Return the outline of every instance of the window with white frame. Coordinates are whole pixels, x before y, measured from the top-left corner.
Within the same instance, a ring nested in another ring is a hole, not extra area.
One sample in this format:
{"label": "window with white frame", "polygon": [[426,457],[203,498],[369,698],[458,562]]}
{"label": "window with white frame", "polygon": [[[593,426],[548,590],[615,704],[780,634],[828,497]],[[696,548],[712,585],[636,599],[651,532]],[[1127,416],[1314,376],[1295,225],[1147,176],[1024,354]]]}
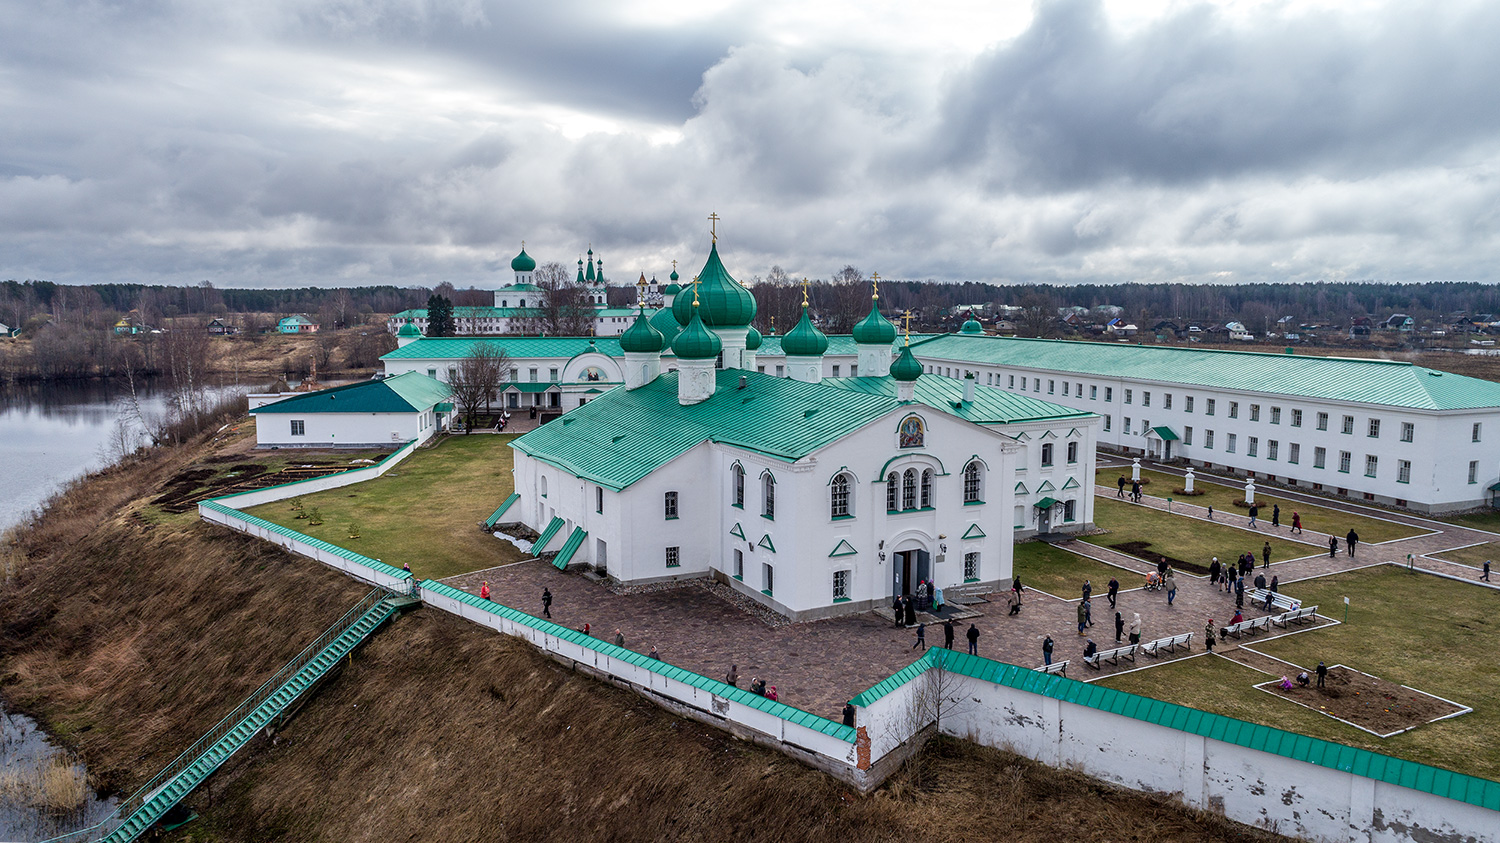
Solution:
{"label": "window with white frame", "polygon": [[1314,468],[1321,469],[1326,468],[1326,448],[1322,447],[1315,447],[1314,452]]}
{"label": "window with white frame", "polygon": [[762,563],[762,572],[763,592],[769,595],[773,593],[774,587],[774,571],[772,566],[767,563]]}
{"label": "window with white frame", "polygon": [[1095,385],[1090,385],[1090,400],[1097,400],[1098,396],[1098,387]]}
{"label": "window with white frame", "polygon": [[1468,468],[1468,483],[1473,484],[1477,483],[1478,461],[1470,461]]}
{"label": "window with white frame", "polygon": [[1062,389],[1062,393],[1065,397],[1069,395],[1069,382],[1063,380]]}
{"label": "window with white frame", "polygon": [[981,464],[976,460],[967,464],[964,470],[964,503],[982,503],[981,492]]}
{"label": "window with white frame", "polygon": [[1008,375],[1008,388],[1015,389],[1015,375]]}
{"label": "window with white frame", "polygon": [[1172,409],[1172,398],[1173,398],[1171,393],[1165,393],[1164,396],[1163,408],[1168,410]]}
{"label": "window with white frame", "polygon": [[1270,423],[1274,425],[1279,425],[1281,422],[1281,418],[1282,412],[1280,407],[1272,406],[1270,409]]}
{"label": "window with white frame", "polygon": [[1053,445],[1050,443],[1044,443],[1041,447],[1041,466],[1048,467],[1053,465]]}
{"label": "window with white frame", "polygon": [[1184,426],[1183,444],[1190,447],[1193,443],[1193,428],[1190,426]]}
{"label": "window with white frame", "polygon": [[833,600],[836,602],[849,600],[849,583],[851,571],[847,570],[834,571],[833,577],[832,592]]}
{"label": "window with white frame", "polygon": [[1128,388],[1124,390],[1124,404],[1133,404],[1133,390]]}
{"label": "window with white frame", "polygon": [[1300,460],[1300,444],[1296,443],[1289,443],[1288,450],[1288,456],[1287,461],[1292,464],[1297,464]]}
{"label": "window with white frame", "polygon": [[1225,449],[1227,453],[1236,453],[1237,434],[1231,433],[1227,435],[1226,445]]}
{"label": "window with white frame", "polygon": [[1352,435],[1354,431],[1354,417],[1351,415],[1345,415],[1343,417],[1341,430],[1344,435]]}
{"label": "window with white frame", "polygon": [[1347,473],[1351,472],[1352,455],[1350,451],[1340,451],[1339,471],[1342,473]]}
{"label": "window with white frame", "polygon": [[931,469],[924,469],[921,475],[921,508],[926,509],[933,507],[933,501],[932,497],[933,491],[932,485],[933,473]]}
{"label": "window with white frame", "polygon": [[1065,522],[1071,522],[1075,520],[1076,516],[1076,500],[1066,500],[1063,505],[1063,516]]}
{"label": "window with white frame", "polygon": [[917,508],[917,472],[915,468],[909,468],[903,473],[902,492],[902,510],[913,510]]}
{"label": "window with white frame", "polygon": [[1067,456],[1067,463],[1072,464],[1076,463],[1078,460],[1078,442],[1075,441],[1067,443],[1067,448],[1066,452]]}
{"label": "window with white frame", "polygon": [[832,367],[832,376],[836,378],[840,377],[841,368],[839,364],[834,364]]}
{"label": "window with white frame", "polygon": [[1303,411],[1299,409],[1293,409],[1291,412],[1291,426],[1296,427],[1301,427],[1303,420]]}
{"label": "window with white frame", "polygon": [[1147,407],[1151,406],[1151,395],[1150,391],[1143,391],[1142,396],[1143,400],[1141,405]]}
{"label": "window with white frame", "polygon": [[1256,457],[1258,454],[1258,437],[1250,436],[1252,437],[1248,437],[1248,445],[1246,455],[1250,457]]}
{"label": "window with white frame", "polygon": [[665,567],[674,568],[680,566],[680,547],[676,546],[665,547]]}
{"label": "window with white frame", "polygon": [[1206,399],[1205,404],[1205,414],[1209,416],[1215,415],[1216,405],[1216,399]]}
{"label": "window with white frame", "polygon": [[294,419],[290,421],[290,436],[305,436],[305,420]]}
{"label": "window with white frame", "polygon": [[1260,404],[1250,404],[1250,415],[1249,420],[1253,422],[1258,422],[1260,419]]}
{"label": "window with white frame", "polygon": [[1365,477],[1377,477],[1377,472],[1378,458],[1374,455],[1366,455],[1365,466]]}
{"label": "window with white frame", "polygon": [[964,553],[964,578],[966,582],[973,582],[979,580],[980,560],[980,553],[976,551]]}
{"label": "window with white frame", "polygon": [[1368,432],[1367,434],[1369,438],[1379,438],[1380,432],[1380,419],[1371,418],[1368,422]]}
{"label": "window with white frame", "polygon": [[744,575],[744,571],[743,552],[737,548],[733,552],[733,576],[737,579],[743,581]]}
{"label": "window with white frame", "polygon": [[1278,460],[1279,444],[1278,440],[1267,440],[1267,460]]}
{"label": "window with white frame", "polygon": [[1316,429],[1322,431],[1328,430],[1329,418],[1329,414],[1326,412],[1319,412],[1317,415],[1317,420]]}
{"label": "window with white frame", "polygon": [[896,472],[891,472],[887,475],[886,484],[886,488],[887,508],[888,512],[895,512],[899,510],[898,486],[898,476]]}
{"label": "window with white frame", "polygon": [[775,511],[775,481],[773,476],[768,472],[762,476],[763,492],[763,509],[762,516],[770,519],[774,519]]}
{"label": "window with white frame", "polygon": [[1398,460],[1398,472],[1397,483],[1410,483],[1411,464],[1409,460]]}
{"label": "window with white frame", "polygon": [[1195,400],[1194,396],[1189,395],[1184,397],[1184,408],[1185,412],[1190,413],[1194,412],[1194,404]]}
{"label": "window with white frame", "polygon": [[1048,394],[1055,394],[1055,380],[1049,378],[1048,383]]}
{"label": "window with white frame", "polygon": [[1230,401],[1228,415],[1231,418],[1238,418],[1239,412],[1239,404],[1235,401]]}
{"label": "window with white frame", "polygon": [[1108,433],[1111,429],[1112,415],[1103,415],[1103,430]]}
{"label": "window with white frame", "polygon": [[830,513],[832,518],[842,518],[851,516],[850,505],[850,486],[848,474],[840,473],[833,478],[830,489]]}
{"label": "window with white frame", "polygon": [[602,487],[596,486],[596,513],[602,513],[603,509],[604,495],[604,491]]}
{"label": "window with white frame", "polygon": [[1105,387],[1105,397],[1104,399],[1106,403],[1112,402],[1112,387]]}
{"label": "window with white frame", "polygon": [[1081,398],[1083,394],[1083,384],[1080,382],[1075,382],[1075,395]]}
{"label": "window with white frame", "polygon": [[1128,435],[1132,428],[1132,421],[1131,417],[1123,417],[1123,423],[1122,432]]}
{"label": "window with white frame", "polygon": [[732,505],[739,508],[743,508],[745,496],[745,473],[743,467],[736,463],[731,469],[732,479]]}
{"label": "window with white frame", "polygon": [[1481,422],[1476,422],[1472,424],[1471,438],[1471,442],[1481,442]]}
{"label": "window with white frame", "polygon": [[1414,438],[1414,424],[1410,422],[1403,422],[1401,432],[1401,442],[1412,442]]}
{"label": "window with white frame", "polygon": [[678,492],[674,491],[667,491],[664,496],[664,517],[669,520],[679,518],[678,505]]}

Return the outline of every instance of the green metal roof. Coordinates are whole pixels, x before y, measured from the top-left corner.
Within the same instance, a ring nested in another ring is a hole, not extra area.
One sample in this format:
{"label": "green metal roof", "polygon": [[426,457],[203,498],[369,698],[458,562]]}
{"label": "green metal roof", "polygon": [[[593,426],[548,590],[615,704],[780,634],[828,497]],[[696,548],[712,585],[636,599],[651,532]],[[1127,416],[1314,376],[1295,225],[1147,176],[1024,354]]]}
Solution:
{"label": "green metal roof", "polygon": [[514,389],[522,393],[542,393],[554,388],[560,387],[560,383],[554,382],[508,382],[502,387],[502,391]]}
{"label": "green metal roof", "polygon": [[561,517],[554,516],[547,526],[542,532],[533,546],[534,551],[539,554],[543,552],[546,546],[557,534],[561,530],[565,523]]}
{"label": "green metal roof", "polygon": [[786,721],[851,744],[855,742],[857,734],[855,728],[847,726],[727,684],[593,637],[570,628],[495,602],[482,600],[476,596],[430,579],[420,583],[423,589],[537,630],[545,635],[588,648],[610,658],[625,662],[736,703],[748,706]]}
{"label": "green metal roof", "polygon": [[[917,401],[968,421],[983,425],[998,425],[1065,418],[1090,418],[1092,413],[1062,406],[1024,395],[986,386],[976,386],[973,402],[963,402],[963,380],[935,375],[925,375],[915,382],[914,396]],[[898,383],[892,377],[850,377],[846,378],[823,378],[823,384],[851,391],[895,397]]]}
{"label": "green metal roof", "polygon": [[793,356],[820,356],[826,352],[829,346],[828,339],[825,334],[814,326],[809,317],[808,307],[804,302],[801,318],[795,326],[782,337],[781,345],[784,353]]}
{"label": "green metal roof", "polygon": [[552,564],[560,570],[565,570],[569,562],[581,546],[588,533],[580,527],[575,527],[562,547],[553,559]]}
{"label": "green metal roof", "polygon": [[1500,783],[1195,709],[959,652],[934,648],[911,665],[850,700],[857,706],[867,706],[920,675],[927,668],[941,663],[950,672],[1248,748],[1331,769],[1342,771],[1492,810],[1500,810]]}
{"label": "green metal roof", "polygon": [[521,282],[523,283],[515,283],[499,288],[498,292],[543,292],[542,288],[536,284]]}
{"label": "green metal roof", "polygon": [[[844,356],[857,357],[860,346],[852,335],[825,335],[830,345],[823,356]],[[777,357],[785,354],[781,344],[785,336],[784,334],[763,336],[763,345],[758,351],[758,357]],[[893,340],[891,346],[892,355],[898,354],[904,345],[898,340]],[[930,337],[913,334],[912,341],[915,345],[919,340]]]}
{"label": "green metal roof", "polygon": [[449,338],[421,338],[382,356],[380,360],[407,359],[461,359],[469,356],[477,343],[505,352],[510,359],[549,358],[567,359],[588,351],[595,351],[610,357],[623,357],[617,338],[603,337],[498,337],[492,338],[453,337]]}
{"label": "green metal roof", "polygon": [[[543,315],[539,309],[533,308],[482,306],[456,306],[452,308],[454,318],[529,318]],[[397,319],[407,319],[428,318],[430,312],[424,308],[412,308],[400,312],[391,317]]]}
{"label": "green metal roof", "polygon": [[425,411],[450,398],[451,390],[446,384],[419,372],[408,372],[378,381],[364,381],[305,394],[297,394],[249,411],[253,414],[286,413],[397,413]]}
{"label": "green metal roof", "polygon": [[1452,410],[1500,407],[1500,383],[1429,369],[1404,362],[1180,347],[944,334],[913,345],[921,358],[966,361],[1005,367],[1031,368],[1098,377],[1138,378],[1176,384],[1428,410]]}
{"label": "green metal roof", "polygon": [[[705,264],[699,275],[696,284],[702,319],[707,326],[720,328],[749,325],[756,315],[757,305],[751,292],[730,276],[721,262],[715,242]],[[693,307],[694,291],[690,284],[674,300],[672,308],[680,324],[686,325],[690,320]]]}
{"label": "green metal roof", "polygon": [[1039,509],[1051,509],[1057,502],[1053,497],[1045,497],[1033,505]]}
{"label": "green metal roof", "polygon": [[484,526],[486,530],[491,530],[505,513],[520,497],[519,493],[514,493],[508,496],[486,521]]}
{"label": "green metal roof", "polygon": [[1159,437],[1165,441],[1178,441],[1180,437],[1167,426],[1157,426],[1150,429]]}
{"label": "green metal roof", "polygon": [[[613,390],[554,421],[513,440],[511,447],[603,486],[619,491],[703,441],[727,443],[791,462],[900,407],[893,397],[866,394],[731,368],[716,372],[716,392],[710,399],[687,407],[678,404],[677,372],[666,373],[636,390]],[[746,378],[746,387],[739,388],[739,378]]]}

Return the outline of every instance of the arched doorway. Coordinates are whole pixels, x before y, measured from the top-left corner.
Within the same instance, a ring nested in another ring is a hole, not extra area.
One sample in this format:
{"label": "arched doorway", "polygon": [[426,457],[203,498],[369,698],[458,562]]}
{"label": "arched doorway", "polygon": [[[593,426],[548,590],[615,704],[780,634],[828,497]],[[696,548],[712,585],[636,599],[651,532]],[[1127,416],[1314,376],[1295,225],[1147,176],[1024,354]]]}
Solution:
{"label": "arched doorway", "polygon": [[931,556],[923,542],[917,539],[907,539],[896,543],[897,549],[891,553],[892,567],[892,597],[903,595],[913,595],[918,582],[932,579],[932,569]]}

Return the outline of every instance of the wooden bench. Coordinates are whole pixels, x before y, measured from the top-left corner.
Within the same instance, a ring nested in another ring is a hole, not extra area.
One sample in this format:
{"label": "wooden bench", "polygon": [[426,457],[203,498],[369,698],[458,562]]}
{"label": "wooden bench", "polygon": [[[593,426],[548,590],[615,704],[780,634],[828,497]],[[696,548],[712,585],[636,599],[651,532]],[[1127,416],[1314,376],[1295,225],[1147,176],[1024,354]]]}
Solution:
{"label": "wooden bench", "polygon": [[1237,640],[1246,632],[1253,634],[1257,631],[1270,631],[1271,617],[1266,617],[1251,619],[1225,627],[1226,633],[1234,635]]}
{"label": "wooden bench", "polygon": [[[1255,589],[1250,592],[1251,603],[1258,603],[1263,606],[1269,611],[1272,606],[1285,612],[1301,609],[1301,601],[1282,594],[1278,592],[1271,592],[1266,589]],[[1268,597],[1271,605],[1266,605]]]}
{"label": "wooden bench", "polygon": [[1146,655],[1155,657],[1161,653],[1164,648],[1168,652],[1174,653],[1179,646],[1189,649],[1194,634],[1190,632],[1149,642],[1141,646],[1141,652]]}
{"label": "wooden bench", "polygon": [[1061,660],[1035,669],[1046,674],[1059,675],[1066,677],[1066,670],[1069,664],[1069,660]]}
{"label": "wooden bench", "polygon": [[1085,665],[1097,670],[1101,669],[1101,662],[1107,660],[1113,665],[1118,665],[1119,658],[1125,658],[1132,662],[1135,662],[1135,655],[1139,648],[1140,644],[1131,644],[1125,646],[1096,652],[1093,657],[1083,659]]}
{"label": "wooden bench", "polygon": [[1317,611],[1317,606],[1298,608],[1270,618],[1274,625],[1284,628],[1290,623],[1302,624],[1314,622],[1314,617]]}

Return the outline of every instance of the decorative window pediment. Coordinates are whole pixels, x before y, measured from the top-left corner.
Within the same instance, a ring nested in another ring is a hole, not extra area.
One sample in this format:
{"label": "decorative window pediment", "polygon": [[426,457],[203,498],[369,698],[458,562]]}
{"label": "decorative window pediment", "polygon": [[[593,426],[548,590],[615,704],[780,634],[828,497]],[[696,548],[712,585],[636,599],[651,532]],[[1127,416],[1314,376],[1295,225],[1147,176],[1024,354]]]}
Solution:
{"label": "decorative window pediment", "polygon": [[1068,477],[1062,487],[1063,490],[1067,490],[1080,487],[1079,481],[1072,477]]}
{"label": "decorative window pediment", "polygon": [[745,539],[745,534],[740,524],[736,523],[730,531],[731,535],[735,536],[743,540]]}
{"label": "decorative window pediment", "polygon": [[770,550],[770,551],[775,552],[776,550],[769,534],[765,534],[757,544],[757,546]]}
{"label": "decorative window pediment", "polygon": [[838,557],[858,554],[856,550],[847,540],[840,540],[834,549],[829,555],[829,557]]}
{"label": "decorative window pediment", "polygon": [[971,524],[964,534],[962,535],[962,539],[976,539],[985,537],[986,533],[976,524]]}

